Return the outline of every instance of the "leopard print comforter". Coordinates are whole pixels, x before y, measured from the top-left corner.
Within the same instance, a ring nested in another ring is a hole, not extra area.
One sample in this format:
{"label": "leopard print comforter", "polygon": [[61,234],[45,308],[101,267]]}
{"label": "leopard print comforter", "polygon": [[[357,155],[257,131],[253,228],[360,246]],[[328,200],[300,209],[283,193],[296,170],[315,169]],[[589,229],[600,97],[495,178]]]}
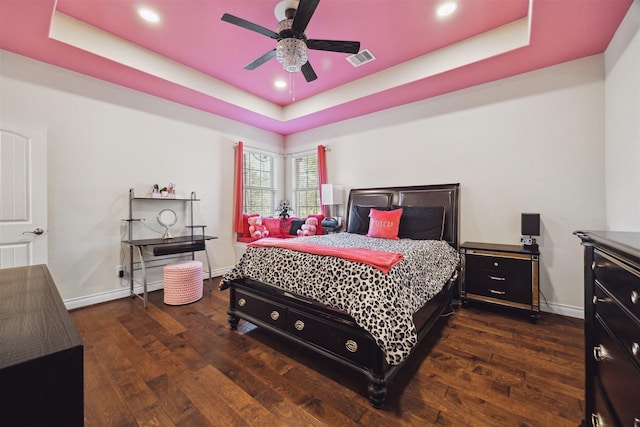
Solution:
{"label": "leopard print comforter", "polygon": [[402,253],[404,258],[386,274],[372,266],[348,261],[338,258],[278,248],[249,247],[236,266],[222,277],[222,289],[227,281],[242,278],[249,278],[281,288],[346,312],[354,319],[356,323],[371,334],[385,355],[386,361],[391,365],[400,364],[406,359],[417,342],[417,332],[412,318],[413,314],[442,289],[459,264],[459,256],[456,250],[444,241],[403,239],[395,240],[373,238],[351,233],[338,233],[330,235],[302,237],[305,241],[348,248],[355,247]]}

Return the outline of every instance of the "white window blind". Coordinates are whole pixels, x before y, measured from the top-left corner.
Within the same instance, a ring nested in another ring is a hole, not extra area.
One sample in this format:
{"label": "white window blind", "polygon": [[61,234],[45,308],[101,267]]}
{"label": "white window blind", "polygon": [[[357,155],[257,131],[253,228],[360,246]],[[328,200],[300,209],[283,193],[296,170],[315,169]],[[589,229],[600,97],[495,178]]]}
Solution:
{"label": "white window blind", "polygon": [[258,213],[264,217],[268,217],[272,216],[275,210],[275,197],[276,193],[275,180],[275,154],[272,155],[245,150],[243,157],[244,200],[243,212],[252,213]]}
{"label": "white window blind", "polygon": [[318,180],[318,168],[317,153],[307,155],[294,157],[292,158],[293,182],[293,206],[296,216],[300,218],[304,218],[310,214],[316,214],[321,212],[320,205],[320,198]]}

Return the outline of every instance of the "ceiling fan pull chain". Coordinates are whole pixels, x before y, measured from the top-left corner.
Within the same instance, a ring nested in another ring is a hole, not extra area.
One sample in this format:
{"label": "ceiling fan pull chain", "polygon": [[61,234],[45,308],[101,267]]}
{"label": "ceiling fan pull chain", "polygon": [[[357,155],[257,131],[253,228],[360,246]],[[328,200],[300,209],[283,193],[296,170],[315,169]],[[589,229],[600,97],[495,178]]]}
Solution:
{"label": "ceiling fan pull chain", "polygon": [[294,86],[295,81],[294,77],[294,73],[288,73],[289,75],[289,92],[292,98],[292,101],[295,101],[295,84]]}

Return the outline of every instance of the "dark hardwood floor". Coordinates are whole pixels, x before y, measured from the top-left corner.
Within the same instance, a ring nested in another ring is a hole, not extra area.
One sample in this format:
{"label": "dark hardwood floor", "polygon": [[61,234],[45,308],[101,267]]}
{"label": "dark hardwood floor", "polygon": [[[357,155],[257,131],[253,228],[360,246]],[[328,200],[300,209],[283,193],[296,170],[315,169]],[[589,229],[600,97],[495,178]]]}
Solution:
{"label": "dark hardwood floor", "polygon": [[144,310],[139,299],[123,299],[72,311],[71,315],[82,337],[85,347],[85,425],[90,426],[383,426],[419,425],[482,426],[578,426],[583,416],[583,324],[581,320],[543,313],[535,326],[524,317],[513,317],[487,310],[480,306],[456,307],[456,314],[441,318],[432,336],[420,345],[407,365],[390,384],[388,400],[382,410],[372,409],[367,400],[365,378],[243,321],[237,331],[230,331],[227,322],[228,293],[215,290],[196,303],[183,306],[165,306],[162,301],[162,291],[151,292],[149,309]]}

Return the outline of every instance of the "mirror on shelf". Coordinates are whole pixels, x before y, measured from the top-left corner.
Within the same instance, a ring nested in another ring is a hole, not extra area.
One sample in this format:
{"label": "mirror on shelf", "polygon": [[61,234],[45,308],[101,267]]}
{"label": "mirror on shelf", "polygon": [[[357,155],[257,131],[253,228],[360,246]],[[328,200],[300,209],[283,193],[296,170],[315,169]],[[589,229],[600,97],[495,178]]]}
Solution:
{"label": "mirror on shelf", "polygon": [[157,217],[158,223],[166,228],[165,232],[162,237],[162,239],[171,239],[172,237],[170,233],[170,228],[177,223],[178,218],[176,213],[171,209],[164,209],[159,212]]}

